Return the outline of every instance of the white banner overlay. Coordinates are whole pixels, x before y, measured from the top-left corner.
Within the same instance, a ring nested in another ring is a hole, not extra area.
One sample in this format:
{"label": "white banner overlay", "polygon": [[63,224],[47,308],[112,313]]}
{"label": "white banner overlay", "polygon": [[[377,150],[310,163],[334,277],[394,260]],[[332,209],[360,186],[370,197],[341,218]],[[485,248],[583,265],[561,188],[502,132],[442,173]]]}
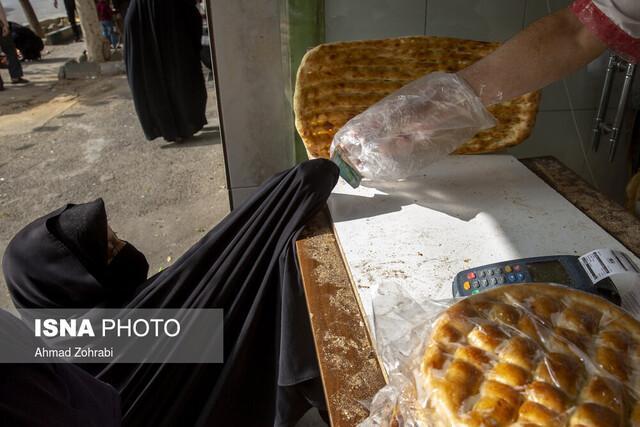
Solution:
{"label": "white banner overlay", "polygon": [[15,332],[4,331],[14,338],[6,345],[0,346],[0,363],[47,363],[65,361],[77,363],[221,363],[223,359],[223,311],[219,309],[53,309],[26,310],[22,309],[19,314],[26,328],[17,327]]}

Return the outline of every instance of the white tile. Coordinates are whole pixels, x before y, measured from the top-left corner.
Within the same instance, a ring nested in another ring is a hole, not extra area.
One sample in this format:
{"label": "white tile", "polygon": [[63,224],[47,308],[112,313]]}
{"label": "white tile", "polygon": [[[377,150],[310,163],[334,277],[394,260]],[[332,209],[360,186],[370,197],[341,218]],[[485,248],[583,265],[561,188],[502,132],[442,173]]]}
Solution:
{"label": "white tile", "polygon": [[[550,85],[544,89],[540,111],[564,110],[569,109],[571,104],[576,109],[592,109],[597,107],[601,91],[608,57],[608,52],[599,58],[565,79],[571,102],[570,104],[567,97],[567,91],[561,81]],[[525,14],[525,26],[530,24],[552,12],[559,10],[571,4],[571,0],[549,0],[549,6],[546,0],[527,0]]]}
{"label": "white tile", "polygon": [[[622,201],[624,188],[628,179],[626,160],[630,138],[630,120],[628,120],[621,136],[616,158],[614,163],[608,163],[608,151],[609,145],[606,138],[602,139],[598,152],[594,153],[592,149],[592,125],[597,111],[593,110],[575,111],[577,129],[570,111],[539,112],[533,133],[528,139],[518,146],[512,148],[506,151],[520,158],[543,156],[553,156],[580,175],[584,179],[593,184],[595,179],[595,184],[600,191],[617,201]],[[585,159],[585,154],[588,159],[591,173]]]}
{"label": "white tile", "polygon": [[527,0],[525,14],[525,26],[542,17],[568,6],[572,3],[572,0],[549,0],[547,3],[547,0]]}
{"label": "white tile", "polygon": [[445,36],[476,40],[493,41],[503,41],[513,36],[522,29],[525,7],[525,0],[428,0],[426,34],[430,35]]}
{"label": "white tile", "polygon": [[385,38],[412,35],[420,35],[424,34],[426,0],[325,0],[325,8],[326,42]]}
{"label": "white tile", "polygon": [[595,110],[574,112],[576,119],[579,135],[573,121],[571,113],[567,111],[551,112],[541,112],[537,114],[536,124],[530,137],[519,145],[508,150],[509,153],[521,158],[526,157],[553,156],[585,178],[589,178],[580,144],[580,136],[586,151],[590,151],[592,122],[595,115]]}
{"label": "white tile", "polygon": [[571,0],[549,0],[547,3],[547,0],[527,0],[527,3],[524,18],[524,24],[528,25],[544,16],[566,7],[574,2]]}
{"label": "white tile", "polygon": [[567,92],[564,86],[564,80],[559,81],[555,82],[542,89],[540,105],[539,106],[539,112],[548,111],[570,110],[567,96]]}
{"label": "white tile", "polygon": [[[604,81],[604,77],[608,58],[608,53],[604,53],[603,55],[575,73],[567,77],[562,81],[555,82],[543,89],[540,111],[567,110],[571,108],[578,109],[592,109],[597,108],[599,101]],[[622,74],[618,74],[618,78],[614,82],[611,98],[612,101],[619,96],[622,79]]]}

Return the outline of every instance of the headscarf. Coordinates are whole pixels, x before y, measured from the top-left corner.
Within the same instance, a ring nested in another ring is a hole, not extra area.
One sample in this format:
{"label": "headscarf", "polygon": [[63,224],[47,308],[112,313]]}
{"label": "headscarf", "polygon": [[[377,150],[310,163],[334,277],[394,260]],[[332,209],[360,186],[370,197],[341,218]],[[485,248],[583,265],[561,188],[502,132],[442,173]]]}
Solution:
{"label": "headscarf", "polygon": [[5,278],[15,304],[19,308],[72,308],[119,307],[131,297],[136,287],[146,279],[148,265],[144,256],[129,243],[107,264],[107,218],[103,199],[98,199],[92,202],[83,204],[70,204],[38,219],[19,232],[8,245],[2,263]]}

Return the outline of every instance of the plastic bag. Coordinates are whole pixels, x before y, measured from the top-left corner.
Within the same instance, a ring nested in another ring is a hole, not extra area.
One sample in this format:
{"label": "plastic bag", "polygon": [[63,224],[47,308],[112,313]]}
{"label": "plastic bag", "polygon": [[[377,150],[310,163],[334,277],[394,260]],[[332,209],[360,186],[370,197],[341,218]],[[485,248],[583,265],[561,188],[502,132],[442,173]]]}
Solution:
{"label": "plastic bag", "polygon": [[455,74],[437,72],[429,74],[405,86],[389,95],[349,121],[335,134],[331,147],[332,158],[337,153],[363,177],[374,180],[395,180],[417,175],[424,172],[425,167],[447,155],[463,144],[479,131],[493,127],[497,122],[487,110],[480,99],[466,82]]}
{"label": "plastic bag", "polygon": [[[605,425],[638,425],[640,414],[637,353],[640,345],[640,323],[604,299],[559,285],[519,284],[492,289],[463,300],[416,301],[399,285],[385,285],[373,301],[376,344],[388,376],[388,384],[376,394],[371,404],[370,416],[359,425],[365,427],[383,426],[404,427],[459,425]],[[433,348],[443,353],[434,358]],[[458,337],[454,331],[467,327]],[[473,355],[474,361],[464,358]]]}

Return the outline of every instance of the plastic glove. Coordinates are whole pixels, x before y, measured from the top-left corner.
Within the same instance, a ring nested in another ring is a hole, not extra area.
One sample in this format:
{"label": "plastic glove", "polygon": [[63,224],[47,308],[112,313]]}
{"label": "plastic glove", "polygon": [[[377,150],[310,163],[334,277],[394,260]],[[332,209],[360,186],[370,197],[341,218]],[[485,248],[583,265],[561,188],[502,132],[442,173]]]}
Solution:
{"label": "plastic glove", "polygon": [[428,165],[444,157],[466,142],[479,131],[496,125],[495,119],[486,109],[480,99],[466,82],[455,74],[441,73],[432,73],[405,86],[384,98],[345,124],[335,135],[331,147],[332,157],[335,151],[364,177],[373,180],[394,180],[422,174]]}

